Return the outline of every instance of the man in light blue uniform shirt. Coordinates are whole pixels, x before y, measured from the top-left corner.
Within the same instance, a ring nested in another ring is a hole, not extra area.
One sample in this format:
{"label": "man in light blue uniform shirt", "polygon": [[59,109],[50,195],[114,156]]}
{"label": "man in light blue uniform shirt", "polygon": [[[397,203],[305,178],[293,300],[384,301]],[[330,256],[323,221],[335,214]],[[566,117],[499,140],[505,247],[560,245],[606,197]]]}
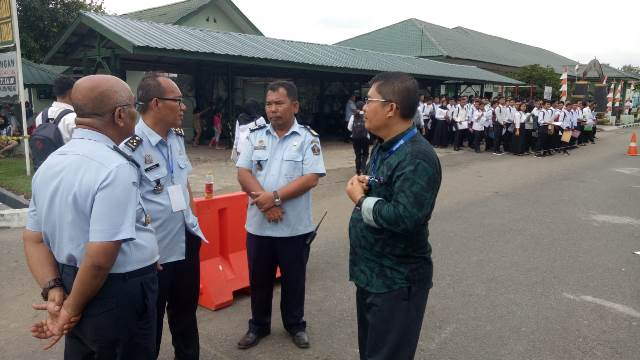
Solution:
{"label": "man in light blue uniform shirt", "polygon": [[204,237],[190,206],[192,200],[188,179],[192,167],[187,157],[184,142],[184,134],[181,129],[185,107],[180,89],[172,80],[166,77],[152,74],[142,79],[137,90],[137,99],[141,117],[135,129],[136,135],[121,144],[121,149],[134,158],[140,165],[140,189],[142,198],[153,220],[160,253],[159,292],[157,307],[157,341],[156,356],[159,354],[164,314],[166,309],[176,359],[199,359],[199,340],[196,315],[199,293],[199,278],[200,274],[199,259],[200,242]]}
{"label": "man in light blue uniform shirt", "polygon": [[238,348],[246,349],[256,345],[260,339],[270,333],[272,296],[276,270],[279,265],[281,273],[281,309],[283,325],[290,334],[295,345],[301,348],[308,348],[309,344],[304,317],[304,307],[306,264],[309,256],[309,245],[306,241],[314,229],[311,214],[311,197],[310,190],[318,184],[319,178],[326,174],[318,134],[308,127],[299,125],[295,117],[299,109],[297,89],[293,82],[277,81],[267,85],[266,110],[270,124],[256,127],[251,130],[237,163],[239,184],[252,199],[248,209],[246,226],[252,313],[248,331],[238,343]]}
{"label": "man in light blue uniform shirt", "polygon": [[33,179],[33,192],[24,239],[27,262],[36,280],[43,289],[42,296],[47,303],[36,308],[48,311],[47,321],[33,325],[32,334],[39,338],[52,338],[51,345],[58,341],[63,332],[68,330],[65,341],[65,358],[119,358],[154,359],[156,318],[155,300],[158,288],[155,263],[158,259],[158,249],[150,219],[140,197],[136,164],[115,145],[132,135],[137,115],[132,92],[123,81],[111,75],[86,76],[75,84],[72,95],[73,105],[77,112],[76,127],[70,142],[53,153],[38,170]]}

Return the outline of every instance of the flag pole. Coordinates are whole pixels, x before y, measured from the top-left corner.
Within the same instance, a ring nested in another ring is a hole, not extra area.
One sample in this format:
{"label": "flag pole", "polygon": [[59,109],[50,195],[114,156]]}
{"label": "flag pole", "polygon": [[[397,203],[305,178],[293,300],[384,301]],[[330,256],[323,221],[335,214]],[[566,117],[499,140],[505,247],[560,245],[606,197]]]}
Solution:
{"label": "flag pole", "polygon": [[27,129],[27,123],[25,105],[25,99],[23,77],[20,40],[18,22],[16,0],[11,0],[12,25],[15,45],[16,47],[16,62],[18,73],[17,79],[17,84],[19,100],[22,117],[23,131],[23,135],[25,150],[26,175],[31,176],[31,165],[30,158],[29,139],[26,133]]}

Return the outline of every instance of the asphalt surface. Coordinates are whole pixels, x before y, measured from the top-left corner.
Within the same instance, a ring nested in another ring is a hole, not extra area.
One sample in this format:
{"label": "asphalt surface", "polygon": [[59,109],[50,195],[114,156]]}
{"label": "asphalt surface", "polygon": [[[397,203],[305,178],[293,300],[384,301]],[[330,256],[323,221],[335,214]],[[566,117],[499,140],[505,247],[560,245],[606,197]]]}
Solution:
{"label": "asphalt surface", "polygon": [[[640,158],[625,156],[631,130],[618,130],[602,134],[599,143],[578,149],[569,156],[559,154],[549,158],[498,156],[465,152],[443,158],[443,185],[430,226],[435,268],[434,287],[431,292],[416,359],[612,359],[630,360],[640,358],[640,256],[633,253],[640,250]],[[296,349],[284,331],[279,316],[279,286],[275,292],[272,333],[256,347],[245,351],[237,350],[234,343],[245,333],[250,312],[249,297],[238,293],[232,306],[215,312],[200,308],[198,313],[202,359],[358,359],[355,308],[355,289],[348,279],[348,248],[347,227],[352,205],[343,192],[345,182],[351,175],[352,169],[331,170],[314,192],[314,215],[317,220],[325,209],[330,212],[313,246],[308,267],[306,317],[312,348],[307,350]],[[25,265],[19,230],[0,230],[0,278],[1,282],[0,359],[38,359],[61,358],[62,345],[48,352],[39,351],[39,342],[29,337],[28,326],[40,317],[28,307],[38,299],[38,290]],[[173,359],[169,336],[165,335],[160,359]]]}

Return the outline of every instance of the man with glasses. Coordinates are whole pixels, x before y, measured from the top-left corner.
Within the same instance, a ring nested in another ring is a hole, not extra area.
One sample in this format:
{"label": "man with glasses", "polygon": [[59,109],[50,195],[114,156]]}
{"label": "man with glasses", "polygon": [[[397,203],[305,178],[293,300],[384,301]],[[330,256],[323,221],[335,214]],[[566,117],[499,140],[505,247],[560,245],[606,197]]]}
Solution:
{"label": "man with glasses", "polygon": [[401,360],[413,359],[417,346],[429,291],[432,284],[432,270],[431,247],[428,241],[428,222],[433,211],[441,180],[441,167],[434,149],[423,137],[417,135],[417,130],[411,121],[418,102],[418,85],[415,79],[403,73],[392,72],[377,75],[369,82],[370,88],[366,105],[364,109],[367,129],[384,140],[374,148],[367,170],[368,174],[351,178],[346,188],[346,193],[355,205],[349,225],[350,253],[349,266],[350,280],[355,283],[359,349],[360,359],[376,359]]}
{"label": "man with glasses", "polygon": [[176,84],[168,77],[152,74],[142,79],[137,90],[137,104],[141,117],[135,129],[136,135],[121,144],[121,148],[135,159],[140,165],[140,193],[152,219],[158,243],[160,256],[158,269],[159,291],[157,302],[157,332],[156,357],[159,352],[162,333],[164,313],[166,308],[176,359],[197,359],[199,355],[199,341],[196,314],[199,292],[199,280],[200,276],[199,257],[200,242],[204,237],[199,227],[198,221],[191,210],[192,199],[188,176],[193,169],[186,154],[182,129],[183,114],[186,108],[182,101],[182,93]]}
{"label": "man with glasses", "polygon": [[33,177],[32,185],[33,189],[26,229],[23,235],[26,259],[33,276],[42,288],[42,298],[47,302],[34,308],[47,311],[47,319],[34,325],[31,330],[34,337],[51,339],[51,347],[66,333],[64,359],[154,359],[156,315],[155,302],[158,286],[155,263],[158,259],[158,246],[145,207],[138,195],[138,181],[137,164],[115,145],[133,134],[137,116],[133,95],[127,84],[116,77],[104,75],[86,76],[76,82],[71,93],[71,100],[77,116],[71,140],[48,157]]}

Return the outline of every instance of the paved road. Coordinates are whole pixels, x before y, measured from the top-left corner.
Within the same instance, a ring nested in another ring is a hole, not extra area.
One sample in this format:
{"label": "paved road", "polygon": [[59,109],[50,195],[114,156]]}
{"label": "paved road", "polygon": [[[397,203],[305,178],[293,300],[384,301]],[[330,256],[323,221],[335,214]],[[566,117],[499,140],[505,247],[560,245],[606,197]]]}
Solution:
{"label": "paved road", "polygon": [[[570,156],[558,155],[545,159],[465,153],[445,157],[443,186],[431,225],[431,241],[434,249],[435,285],[430,296],[417,359],[579,359],[628,360],[640,357],[640,256],[632,252],[640,250],[640,208],[640,159],[624,156],[631,131],[621,130],[602,134],[599,144],[579,149]],[[343,194],[344,181],[352,174],[350,169],[331,170],[314,195],[316,218],[325,209],[331,211],[312,250],[308,273],[307,312],[312,348],[306,351],[295,348],[286,335],[279,320],[279,290],[276,294],[272,334],[257,347],[246,351],[235,350],[235,342],[244,333],[249,312],[249,298],[240,293],[233,306],[216,312],[198,310],[203,359],[357,359],[354,288],[347,278],[348,242],[346,232],[351,205]],[[61,346],[48,353],[36,352],[37,342],[29,338],[26,329],[36,317],[27,306],[37,299],[37,291],[25,268],[18,230],[0,230],[0,263],[2,316],[0,320],[0,358],[60,359]],[[170,339],[167,335],[160,358],[171,359]]]}

